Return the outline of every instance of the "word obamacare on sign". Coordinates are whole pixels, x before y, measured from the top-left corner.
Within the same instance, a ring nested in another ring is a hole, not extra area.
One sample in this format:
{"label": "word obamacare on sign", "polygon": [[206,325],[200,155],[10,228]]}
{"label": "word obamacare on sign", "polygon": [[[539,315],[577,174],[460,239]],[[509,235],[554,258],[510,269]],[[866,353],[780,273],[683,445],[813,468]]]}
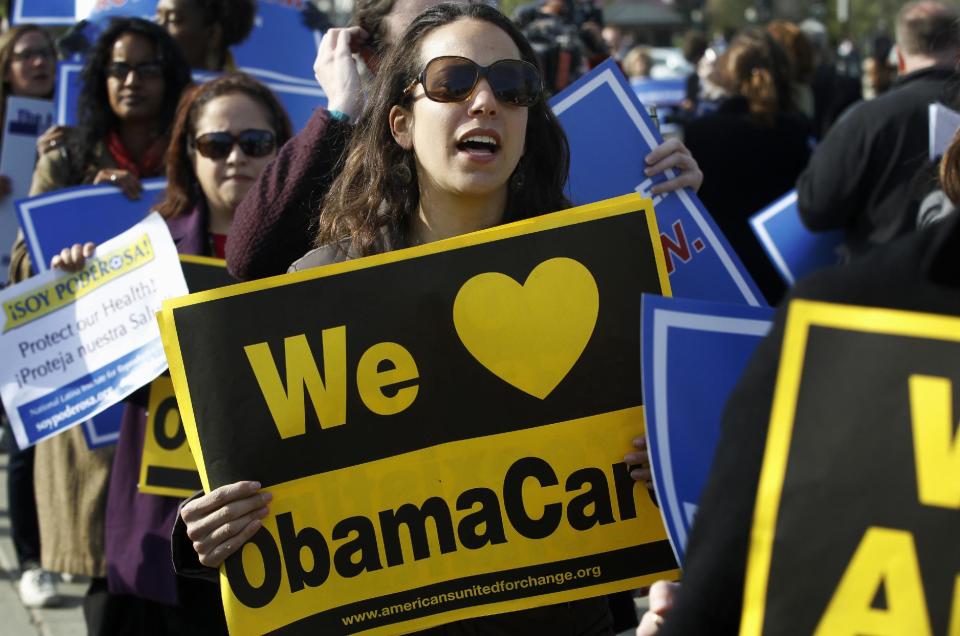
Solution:
{"label": "word obamacare on sign", "polygon": [[631,196],[421,246],[191,296],[164,305],[164,341],[184,425],[206,489],[254,478],[273,494],[269,517],[250,543],[224,563],[221,584],[231,633],[400,633],[462,619],[633,589],[677,571],[657,510],[644,486],[633,483],[622,458],[643,428],[639,351],[640,294],[669,292],[651,201]]}
{"label": "word obamacare on sign", "polygon": [[187,293],[186,286],[176,262],[176,249],[162,218],[155,214],[130,230],[100,245],[81,271],[70,274],[58,271],[47,271],[0,292],[1,317],[0,354],[4,369],[0,379],[0,394],[19,446],[23,448],[97,415],[161,373],[166,366],[155,315],[163,299]]}
{"label": "word obamacare on sign", "polygon": [[795,300],[789,309],[752,532],[741,634],[895,634],[954,636],[960,632],[960,435],[957,428],[960,399],[960,318]]}

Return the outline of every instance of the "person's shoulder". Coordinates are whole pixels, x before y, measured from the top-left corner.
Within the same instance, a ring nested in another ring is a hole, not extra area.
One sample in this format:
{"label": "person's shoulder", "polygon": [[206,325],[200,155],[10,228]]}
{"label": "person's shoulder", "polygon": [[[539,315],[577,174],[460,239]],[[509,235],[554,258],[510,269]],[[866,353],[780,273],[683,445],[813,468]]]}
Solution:
{"label": "person's shoulder", "polygon": [[349,240],[346,239],[337,243],[328,244],[315,248],[290,265],[288,273],[302,271],[335,263],[342,262],[351,258],[349,252]]}

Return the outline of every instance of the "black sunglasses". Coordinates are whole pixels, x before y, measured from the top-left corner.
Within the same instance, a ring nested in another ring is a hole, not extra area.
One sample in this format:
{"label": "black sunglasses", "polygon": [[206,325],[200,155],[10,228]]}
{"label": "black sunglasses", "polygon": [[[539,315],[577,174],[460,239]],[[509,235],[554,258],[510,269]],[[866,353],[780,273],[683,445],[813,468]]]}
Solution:
{"label": "black sunglasses", "polygon": [[537,103],[542,93],[542,85],[539,71],[536,66],[525,61],[509,59],[499,60],[488,66],[481,66],[467,58],[456,56],[445,56],[435,58],[429,61],[422,72],[405,89],[402,96],[404,99],[414,88],[418,82],[423,86],[425,95],[434,102],[458,102],[466,100],[472,93],[481,78],[487,79],[497,99],[503,103],[519,106],[530,107]]}
{"label": "black sunglasses", "polygon": [[133,65],[128,64],[125,62],[111,62],[106,67],[106,76],[121,80],[125,80],[131,71],[135,72],[139,78],[144,79],[151,78],[159,78],[163,76],[164,69],[162,64],[158,61],[154,61]]}
{"label": "black sunglasses", "polygon": [[276,143],[274,132],[265,130],[249,129],[241,132],[237,135],[227,132],[215,132],[207,133],[195,138],[192,145],[201,155],[207,158],[217,160],[227,158],[234,146],[238,145],[246,156],[252,158],[260,158],[269,155],[275,148]]}

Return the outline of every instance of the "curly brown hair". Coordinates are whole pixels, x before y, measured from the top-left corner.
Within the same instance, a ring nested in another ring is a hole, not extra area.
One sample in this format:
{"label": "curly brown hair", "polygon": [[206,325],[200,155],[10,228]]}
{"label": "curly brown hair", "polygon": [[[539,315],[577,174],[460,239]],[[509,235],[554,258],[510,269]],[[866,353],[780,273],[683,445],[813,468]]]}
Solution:
{"label": "curly brown hair", "polygon": [[[462,19],[473,19],[491,23],[509,35],[518,48],[522,59],[536,65],[536,57],[529,43],[511,21],[497,10],[482,4],[439,4],[418,16],[386,57],[373,85],[368,103],[356,126],[341,172],[323,201],[316,245],[337,244],[349,239],[351,251],[367,256],[376,250],[381,231],[385,229],[397,243],[401,242],[418,207],[419,193],[413,152],[403,149],[392,137],[389,120],[390,109],[403,101],[405,89],[421,70],[420,45],[425,36],[435,29]],[[525,154],[514,171],[522,170],[524,188],[510,188],[503,219],[507,222],[564,209],[570,205],[563,192],[569,169],[569,149],[566,136],[548,105],[542,100],[530,107],[525,135]],[[405,184],[390,176],[400,164],[407,165],[413,182]]]}
{"label": "curly brown hair", "polygon": [[190,149],[196,130],[196,126],[205,105],[217,97],[233,94],[244,94],[266,108],[275,135],[278,148],[293,136],[290,121],[283,107],[270,89],[245,73],[231,73],[219,77],[203,84],[193,86],[185,91],[178,108],[166,156],[166,172],[168,183],[163,199],[156,209],[164,218],[171,218],[187,212],[195,207],[203,195],[196,177],[190,157]]}

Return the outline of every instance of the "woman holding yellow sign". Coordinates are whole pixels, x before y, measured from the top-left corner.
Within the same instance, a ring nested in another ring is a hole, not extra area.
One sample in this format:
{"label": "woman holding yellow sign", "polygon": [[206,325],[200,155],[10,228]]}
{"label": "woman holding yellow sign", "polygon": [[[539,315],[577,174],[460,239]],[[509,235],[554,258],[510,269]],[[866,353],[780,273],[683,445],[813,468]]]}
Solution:
{"label": "woman holding yellow sign", "polygon": [[[567,142],[559,124],[542,97],[542,85],[531,46],[508,19],[493,8],[479,5],[438,5],[419,16],[384,61],[363,116],[358,123],[343,169],[323,203],[316,249],[292,265],[291,270],[311,268],[351,258],[434,241],[569,207],[563,191],[569,161]],[[261,528],[271,497],[257,482],[243,481],[222,487],[185,503],[174,536],[175,563],[182,574],[219,566]],[[612,621],[605,597],[451,623],[435,631],[452,634],[611,634]],[[677,149],[667,146],[659,160]]]}

